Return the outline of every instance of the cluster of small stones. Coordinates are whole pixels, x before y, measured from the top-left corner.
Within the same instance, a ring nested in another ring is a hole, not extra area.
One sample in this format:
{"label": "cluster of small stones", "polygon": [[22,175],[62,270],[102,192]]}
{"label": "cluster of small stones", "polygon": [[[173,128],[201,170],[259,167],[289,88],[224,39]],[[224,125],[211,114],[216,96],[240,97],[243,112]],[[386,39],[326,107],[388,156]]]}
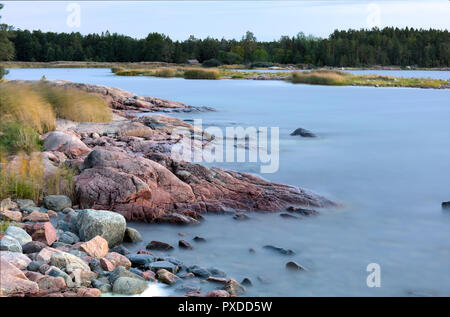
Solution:
{"label": "cluster of small stones", "polygon": [[[7,199],[2,201],[0,213],[2,228],[7,227],[0,235],[0,297],[97,297],[104,293],[113,293],[126,296],[141,294],[153,283],[162,283],[175,286],[178,293],[184,296],[226,297],[243,295],[246,290],[244,286],[229,277],[221,270],[214,268],[203,268],[196,265],[187,266],[179,260],[172,257],[157,257],[150,250],[171,250],[172,246],[163,242],[153,241],[147,245],[147,249],[131,253],[122,243],[137,243],[143,241],[139,231],[127,226],[124,216],[114,212],[101,210],[80,210],[73,206],[69,197],[59,195],[45,196],[44,206],[39,207],[31,200],[15,200]],[[199,286],[204,280],[221,286],[207,292],[202,292]],[[192,245],[183,239],[179,243],[180,248],[192,249]],[[192,241],[205,242],[203,238],[197,237]]]}

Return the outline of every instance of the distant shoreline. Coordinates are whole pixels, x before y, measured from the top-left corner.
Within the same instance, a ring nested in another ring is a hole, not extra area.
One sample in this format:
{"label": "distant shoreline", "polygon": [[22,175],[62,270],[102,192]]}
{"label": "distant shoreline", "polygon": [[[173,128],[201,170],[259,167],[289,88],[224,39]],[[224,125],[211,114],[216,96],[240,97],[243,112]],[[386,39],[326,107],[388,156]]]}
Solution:
{"label": "distant shoreline", "polygon": [[[186,67],[192,65],[184,64],[179,64],[160,62],[96,62],[74,61],[39,62],[6,61],[2,61],[0,65],[6,68],[112,68],[117,67],[135,69],[146,67]],[[414,70],[437,71],[450,71],[450,67],[437,67],[429,68],[408,66],[407,68],[401,66],[391,65],[387,66],[373,65],[374,66],[360,67],[340,67],[322,66],[321,69],[342,70],[398,70]],[[274,66],[278,70],[290,70],[299,69],[306,70],[315,69],[312,67],[308,67],[298,68],[297,65],[291,64],[275,64]],[[228,69],[248,69],[249,65],[239,64],[231,65],[220,66],[219,68]],[[270,69],[271,68],[257,67],[252,70]]]}

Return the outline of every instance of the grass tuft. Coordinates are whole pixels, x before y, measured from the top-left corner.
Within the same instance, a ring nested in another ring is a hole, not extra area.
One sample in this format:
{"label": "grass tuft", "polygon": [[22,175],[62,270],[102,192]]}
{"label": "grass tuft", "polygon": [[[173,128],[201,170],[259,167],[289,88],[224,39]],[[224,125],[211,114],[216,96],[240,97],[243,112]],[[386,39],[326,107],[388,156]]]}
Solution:
{"label": "grass tuft", "polygon": [[184,78],[187,79],[218,79],[220,78],[220,74],[218,70],[214,69],[208,69],[192,68],[190,69],[186,69],[184,72]]}

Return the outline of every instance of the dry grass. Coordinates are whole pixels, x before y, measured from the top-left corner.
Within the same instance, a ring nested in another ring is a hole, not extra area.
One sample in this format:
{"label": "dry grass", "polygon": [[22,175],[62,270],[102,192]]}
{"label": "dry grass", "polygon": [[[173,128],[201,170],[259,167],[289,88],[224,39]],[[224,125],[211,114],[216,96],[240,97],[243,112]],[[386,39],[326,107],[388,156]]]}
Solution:
{"label": "dry grass", "polygon": [[74,198],[74,184],[73,179],[74,171],[66,167],[57,167],[56,172],[49,175],[44,175],[44,169],[41,153],[34,153],[31,155],[20,153],[12,160],[8,162],[4,154],[0,158],[0,200],[7,198],[18,198],[31,199],[38,203],[45,195],[54,194],[63,194]]}
{"label": "dry grass", "polygon": [[33,85],[33,90],[41,95],[52,107],[55,113],[56,117],[69,120],[81,122],[107,122],[112,120],[112,113],[109,107],[103,99],[78,89],[72,88],[56,87],[44,83],[41,83]]}
{"label": "dry grass", "polygon": [[183,77],[184,76],[185,79],[220,79],[220,72],[216,69],[207,69],[195,68],[185,69]]}
{"label": "dry grass", "polygon": [[291,81],[294,83],[301,83],[317,85],[344,85],[346,78],[348,74],[342,72],[323,70],[318,71],[300,72],[295,72],[292,74]]}
{"label": "dry grass", "polygon": [[31,85],[27,85],[8,83],[2,83],[0,86],[0,112],[2,115],[2,123],[9,121],[17,122],[25,124],[34,128],[37,132],[42,133],[55,129],[55,114],[50,103],[46,100],[37,92],[31,89]]}

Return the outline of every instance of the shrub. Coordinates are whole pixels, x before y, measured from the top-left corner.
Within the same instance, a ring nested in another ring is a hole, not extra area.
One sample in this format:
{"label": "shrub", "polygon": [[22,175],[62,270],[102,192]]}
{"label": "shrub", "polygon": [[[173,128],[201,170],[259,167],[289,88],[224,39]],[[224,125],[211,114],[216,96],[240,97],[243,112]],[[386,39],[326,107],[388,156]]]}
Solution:
{"label": "shrub", "polygon": [[259,61],[255,61],[257,62],[254,62],[250,64],[250,68],[265,68],[273,66],[274,64],[270,62]]}
{"label": "shrub", "polygon": [[2,66],[0,66],[0,80],[10,72],[7,70]]}
{"label": "shrub", "polygon": [[160,68],[153,71],[152,76],[168,78],[175,77],[177,72],[175,69],[165,68]]}
{"label": "shrub", "polygon": [[187,79],[219,79],[220,75],[218,71],[214,69],[209,70],[192,68],[193,69],[188,69],[184,71],[184,78]]}
{"label": "shrub", "polygon": [[203,61],[202,66],[205,67],[217,67],[221,65],[221,62],[218,60],[213,58],[211,59],[210,59]]}

